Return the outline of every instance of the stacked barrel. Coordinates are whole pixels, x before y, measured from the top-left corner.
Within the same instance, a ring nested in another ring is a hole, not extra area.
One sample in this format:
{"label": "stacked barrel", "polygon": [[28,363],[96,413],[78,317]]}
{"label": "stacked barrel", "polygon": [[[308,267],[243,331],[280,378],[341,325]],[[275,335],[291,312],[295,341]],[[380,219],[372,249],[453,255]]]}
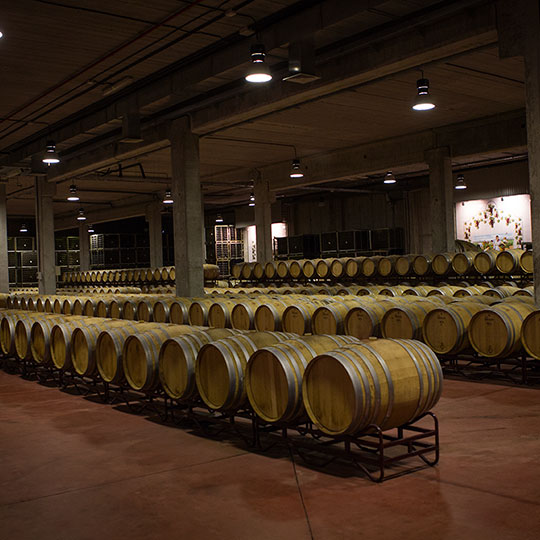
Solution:
{"label": "stacked barrel", "polygon": [[240,263],[232,268],[232,277],[239,280],[260,281],[272,281],[277,279],[304,280],[320,279],[327,280],[345,280],[399,277],[412,277],[435,278],[445,276],[460,276],[477,277],[489,275],[531,275],[533,270],[532,252],[519,249],[511,249],[504,251],[467,252],[411,255],[398,255],[323,259],[283,260],[266,263]]}

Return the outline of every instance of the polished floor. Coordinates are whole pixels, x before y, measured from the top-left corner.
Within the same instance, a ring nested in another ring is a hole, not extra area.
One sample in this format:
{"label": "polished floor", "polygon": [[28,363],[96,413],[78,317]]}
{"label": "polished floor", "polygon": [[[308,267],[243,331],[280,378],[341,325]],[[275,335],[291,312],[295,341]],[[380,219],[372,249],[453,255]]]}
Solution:
{"label": "polished floor", "polygon": [[0,539],[76,540],[101,538],[109,540],[193,539],[248,540],[271,539],[441,539],[538,540],[540,533],[540,390],[451,380],[445,381],[444,395],[435,410],[441,422],[441,458],[440,465],[376,485],[361,476],[320,472],[292,462],[288,455],[266,456],[248,452],[238,443],[216,441],[133,414],[0,371]]}

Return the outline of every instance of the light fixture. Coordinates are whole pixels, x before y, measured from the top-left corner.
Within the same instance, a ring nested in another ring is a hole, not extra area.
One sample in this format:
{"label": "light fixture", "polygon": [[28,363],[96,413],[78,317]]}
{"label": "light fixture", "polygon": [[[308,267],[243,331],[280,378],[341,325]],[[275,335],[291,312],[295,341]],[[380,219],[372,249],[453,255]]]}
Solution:
{"label": "light fixture", "polygon": [[79,209],[79,215],[78,213],[77,220],[80,221],[85,221],[87,219],[84,213],[84,209],[82,208]]}
{"label": "light fixture", "polygon": [[272,78],[269,66],[266,64],[265,59],[266,54],[264,45],[260,44],[255,44],[251,46],[251,59],[252,63],[247,72],[245,78],[246,81],[253,83],[262,83],[269,82]]}
{"label": "light fixture", "polygon": [[69,195],[67,198],[68,201],[72,202],[76,202],[80,200],[78,195],[77,194],[77,188],[75,184],[72,184],[69,189]]}
{"label": "light fixture", "polygon": [[298,159],[293,159],[290,174],[290,178],[302,178],[304,175],[302,170],[300,166],[300,160]]}
{"label": "light fixture", "polygon": [[255,206],[255,197],[253,192],[251,192],[249,200],[249,202],[248,206],[253,207]]}
{"label": "light fixture", "polygon": [[459,174],[457,177],[457,179],[454,188],[457,190],[462,190],[467,188],[467,186],[464,179],[464,175],[463,174]]}
{"label": "light fixture", "polygon": [[169,189],[167,189],[164,197],[162,202],[164,203],[162,204],[173,204],[174,200],[173,201],[171,190]]}
{"label": "light fixture", "polygon": [[28,231],[26,224],[22,224],[19,231],[21,233],[27,233]]}
{"label": "light fixture", "polygon": [[218,214],[216,217],[216,218],[215,222],[218,223],[223,223],[224,221],[222,216],[220,215],[222,214]]}
{"label": "light fixture", "polygon": [[48,140],[46,146],[46,151],[44,156],[41,162],[48,164],[48,165],[55,164],[59,163],[60,161],[59,157],[57,153],[54,141]]}
{"label": "light fixture", "polygon": [[95,231],[93,225],[89,225],[88,228],[88,233],[94,233]]}
{"label": "light fixture", "polygon": [[0,31],[0,40],[3,36],[4,35],[2,31]]}
{"label": "light fixture", "polygon": [[424,111],[434,109],[435,105],[433,99],[429,95],[429,80],[423,77],[417,81],[417,95],[414,102],[412,108],[417,111]]}
{"label": "light fixture", "polygon": [[397,181],[395,177],[391,171],[388,171],[385,176],[384,181],[385,184],[395,184]]}

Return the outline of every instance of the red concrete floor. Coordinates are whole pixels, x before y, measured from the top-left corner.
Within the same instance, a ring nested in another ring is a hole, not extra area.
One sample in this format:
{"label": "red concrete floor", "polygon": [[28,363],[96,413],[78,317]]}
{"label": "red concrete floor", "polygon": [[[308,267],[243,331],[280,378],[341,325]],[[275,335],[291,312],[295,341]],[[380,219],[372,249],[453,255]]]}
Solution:
{"label": "red concrete floor", "polygon": [[360,476],[330,474],[308,468],[296,461],[297,482],[292,462],[285,454],[272,457],[250,453],[240,445],[208,439],[183,429],[163,425],[138,416],[0,371],[0,540],[161,539],[335,539],[490,539],[539,539],[540,531],[540,390],[447,380],[443,396],[435,410],[441,422],[441,464],[377,485]]}

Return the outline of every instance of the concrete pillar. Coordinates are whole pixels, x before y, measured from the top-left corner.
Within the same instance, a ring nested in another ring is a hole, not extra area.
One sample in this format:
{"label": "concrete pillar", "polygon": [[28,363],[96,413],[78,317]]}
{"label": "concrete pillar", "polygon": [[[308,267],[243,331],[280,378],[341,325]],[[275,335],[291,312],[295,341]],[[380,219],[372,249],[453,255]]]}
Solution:
{"label": "concrete pillar", "polygon": [[39,294],[56,294],[55,250],[54,229],[53,198],[56,192],[56,184],[47,182],[47,177],[36,177],[35,182],[36,208],[36,230],[38,253],[38,280]]}
{"label": "concrete pillar", "polygon": [[81,271],[86,271],[90,270],[90,244],[88,230],[88,225],[84,222],[79,222],[79,246],[80,254],[79,258]]}
{"label": "concrete pillar", "polygon": [[272,197],[269,187],[269,182],[258,175],[254,181],[255,208],[254,206],[256,233],[256,244],[257,262],[264,263],[271,261],[273,259],[272,232],[271,227],[272,223],[271,208]]}
{"label": "concrete pillar", "polygon": [[0,293],[8,293],[9,291],[8,253],[7,236],[7,221],[6,198],[6,184],[1,182],[0,183]]}
{"label": "concrete pillar", "polygon": [[199,137],[192,133],[189,120],[186,116],[171,122],[169,130],[169,138],[171,145],[172,194],[174,199],[173,210],[173,226],[176,274],[176,289],[177,295],[187,297],[202,296],[204,292],[202,235],[203,223],[203,217],[201,199],[201,186],[199,170]]}
{"label": "concrete pillar", "polygon": [[455,251],[455,209],[454,204],[452,167],[449,147],[427,150],[424,156],[429,167],[430,213],[431,232],[432,236],[431,243],[433,253],[450,252]]}
{"label": "concrete pillar", "polygon": [[540,307],[540,9],[538,0],[526,0],[526,16],[523,21],[525,38],[524,44],[526,102],[527,136],[529,177],[531,202],[532,234],[534,272],[534,281],[535,303]]}
{"label": "concrete pillar", "polygon": [[531,199],[531,214],[534,274],[535,303],[540,307],[540,8],[538,0],[517,0],[513,2],[498,0],[497,5],[497,20],[499,40],[499,56],[503,58],[523,56],[525,67],[526,111],[528,158],[529,176],[529,188]]}
{"label": "concrete pillar", "polygon": [[158,268],[163,266],[163,253],[162,230],[161,203],[160,201],[156,201],[146,206],[146,220],[149,226],[150,268]]}

